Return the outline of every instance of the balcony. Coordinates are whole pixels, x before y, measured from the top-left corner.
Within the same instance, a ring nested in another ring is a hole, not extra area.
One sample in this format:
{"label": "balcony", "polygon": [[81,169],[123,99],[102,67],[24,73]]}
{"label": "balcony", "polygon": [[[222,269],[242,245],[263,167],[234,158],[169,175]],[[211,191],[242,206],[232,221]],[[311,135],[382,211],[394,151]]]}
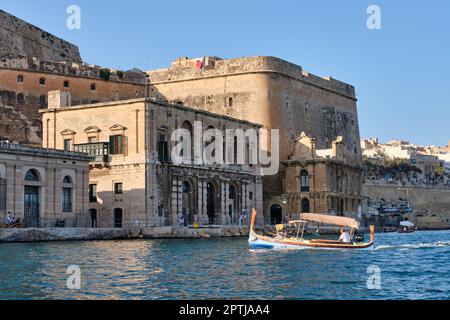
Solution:
{"label": "balcony", "polygon": [[100,142],[96,143],[76,144],[72,147],[74,151],[84,153],[94,157],[94,160],[90,162],[92,163],[90,164],[99,165],[97,164],[103,165],[107,163],[109,163],[109,143],[105,142]]}

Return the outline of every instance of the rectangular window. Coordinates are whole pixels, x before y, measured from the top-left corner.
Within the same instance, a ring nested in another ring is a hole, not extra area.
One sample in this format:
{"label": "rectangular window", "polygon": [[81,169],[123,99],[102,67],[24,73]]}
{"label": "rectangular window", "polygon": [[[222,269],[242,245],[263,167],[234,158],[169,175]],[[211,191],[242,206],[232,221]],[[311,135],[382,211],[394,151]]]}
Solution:
{"label": "rectangular window", "polygon": [[249,194],[249,200],[253,200],[253,192],[250,191]]}
{"label": "rectangular window", "polygon": [[6,210],[6,179],[0,179],[0,210]]}
{"label": "rectangular window", "polygon": [[123,184],[121,183],[115,183],[114,186],[114,190],[115,194],[122,194],[123,192]]}
{"label": "rectangular window", "polygon": [[71,147],[72,141],[71,139],[64,139],[64,150],[67,151],[71,151]]}
{"label": "rectangular window", "polygon": [[158,153],[158,157],[159,161],[163,162],[169,160],[168,151],[168,144],[166,140],[166,135],[162,133],[158,133],[158,141],[157,145]]}
{"label": "rectangular window", "polygon": [[63,212],[67,213],[72,212],[72,188],[63,188],[62,201],[63,199],[62,207],[63,205]]}
{"label": "rectangular window", "polygon": [[112,135],[114,136],[110,136],[109,146],[110,150],[110,154],[114,155],[123,154],[123,146],[124,136],[122,135]]}
{"label": "rectangular window", "polygon": [[89,185],[89,199],[90,203],[96,203],[97,201],[97,186],[96,184],[93,184]]}
{"label": "rectangular window", "polygon": [[89,137],[88,139],[88,143],[92,144],[90,143],[96,143],[97,142],[97,138],[95,137]]}

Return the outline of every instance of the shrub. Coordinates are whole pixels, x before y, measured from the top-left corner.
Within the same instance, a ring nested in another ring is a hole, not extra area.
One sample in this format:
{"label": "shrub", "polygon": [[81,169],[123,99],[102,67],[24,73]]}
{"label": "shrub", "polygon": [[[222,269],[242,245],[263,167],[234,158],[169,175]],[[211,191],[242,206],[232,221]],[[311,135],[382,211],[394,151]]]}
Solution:
{"label": "shrub", "polygon": [[100,69],[99,74],[100,78],[106,81],[109,81],[110,79],[111,74],[110,70],[106,69]]}

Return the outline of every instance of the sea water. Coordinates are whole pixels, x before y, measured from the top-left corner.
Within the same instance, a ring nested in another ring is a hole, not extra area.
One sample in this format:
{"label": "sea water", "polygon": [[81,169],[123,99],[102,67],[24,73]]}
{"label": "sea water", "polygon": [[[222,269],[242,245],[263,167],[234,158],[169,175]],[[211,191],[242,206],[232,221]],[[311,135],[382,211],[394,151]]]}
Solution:
{"label": "sea water", "polygon": [[[0,244],[0,299],[235,299],[450,299],[450,231],[431,231],[408,234],[377,234],[375,248],[369,251],[261,250],[250,250],[246,239],[162,240],[28,243],[24,244]],[[79,290],[69,285],[75,276],[80,276]],[[79,273],[73,273],[73,266]]]}

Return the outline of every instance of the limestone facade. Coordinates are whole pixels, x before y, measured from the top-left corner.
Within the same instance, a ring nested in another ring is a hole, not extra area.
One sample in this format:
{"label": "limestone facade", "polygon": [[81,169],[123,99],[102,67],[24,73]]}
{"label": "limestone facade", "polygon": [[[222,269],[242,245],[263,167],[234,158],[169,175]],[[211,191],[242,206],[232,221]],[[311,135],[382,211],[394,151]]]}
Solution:
{"label": "limestone facade", "polygon": [[360,166],[349,161],[345,158],[343,137],[338,137],[332,144],[332,149],[317,149],[315,140],[303,133],[295,140],[296,144],[288,160],[283,162],[284,170],[282,171],[283,177],[282,194],[265,202],[265,212],[272,223],[279,223],[286,220],[298,218],[298,214],[311,212],[356,217],[363,208],[365,198],[362,191],[362,170]]}
{"label": "limestone facade", "polygon": [[[259,56],[224,60],[216,57],[207,57],[195,59],[183,58],[175,60],[169,68],[149,71],[152,95],[176,103],[183,103],[204,110],[262,124],[266,128],[280,130],[280,162],[288,160],[296,144],[296,139],[303,132],[314,140],[317,149],[331,149],[333,143],[338,137],[342,137],[342,158],[356,168],[362,165],[361,152],[355,90],[353,86],[329,77],[322,78],[305,71],[301,67],[275,57]],[[290,183],[284,181],[285,176],[281,170],[278,175],[265,177],[264,184],[265,215],[270,220],[270,205],[282,206],[280,195],[284,193],[283,186]],[[321,189],[315,190],[310,192],[321,192]],[[360,183],[360,179],[356,179],[355,183]],[[347,210],[354,214],[355,210]],[[323,207],[332,208],[328,205]]]}
{"label": "limestone facade", "polygon": [[0,215],[1,223],[5,223],[7,213],[11,212],[15,217],[20,219],[29,227],[55,227],[57,220],[63,220],[66,227],[77,226],[87,227],[89,222],[87,218],[88,206],[88,196],[89,162],[93,159],[85,154],[65,151],[29,147],[6,143],[0,143]]}
{"label": "limestone facade", "polygon": [[90,187],[90,212],[95,219],[95,225],[99,227],[121,227],[136,226],[147,227],[180,224],[180,216],[184,215],[186,224],[192,225],[195,215],[200,224],[208,225],[225,224],[238,224],[240,214],[245,212],[248,218],[253,206],[262,213],[262,180],[257,165],[204,165],[189,161],[178,164],[171,161],[171,151],[176,143],[171,141],[173,130],[183,128],[192,133],[196,121],[201,121],[203,130],[214,128],[221,130],[238,128],[259,130],[260,126],[251,122],[239,120],[175,104],[171,104],[151,99],[133,99],[115,102],[73,106],[67,106],[61,103],[71,99],[64,99],[64,92],[48,93],[52,98],[48,109],[41,110],[43,118],[43,143],[45,147],[59,149],[69,148],[96,156],[90,165],[89,181]]}

